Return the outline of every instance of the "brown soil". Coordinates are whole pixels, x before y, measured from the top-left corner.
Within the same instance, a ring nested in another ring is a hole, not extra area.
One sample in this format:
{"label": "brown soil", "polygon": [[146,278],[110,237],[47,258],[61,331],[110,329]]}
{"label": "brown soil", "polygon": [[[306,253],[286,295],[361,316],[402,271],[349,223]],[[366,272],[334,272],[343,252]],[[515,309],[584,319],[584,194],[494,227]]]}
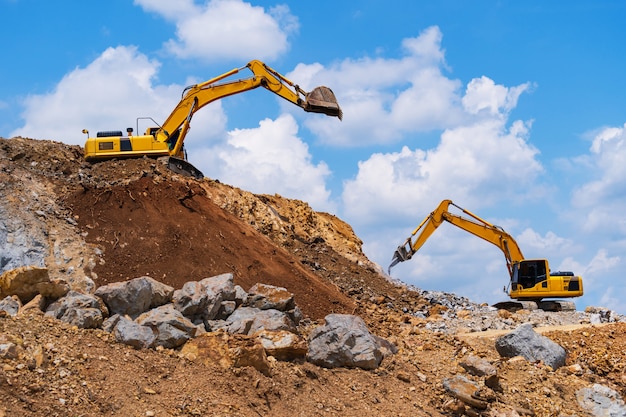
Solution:
{"label": "brown soil", "polygon": [[354,302],[327,282],[308,271],[288,253],[253,228],[217,206],[207,198],[206,192],[198,183],[163,180],[158,182],[153,178],[143,177],[129,184],[98,189],[84,189],[67,197],[66,203],[83,229],[87,231],[86,241],[104,247],[106,262],[97,265],[94,269],[97,286],[142,276],[150,276],[175,288],[181,288],[185,282],[194,281],[228,272],[234,274],[235,282],[246,290],[258,282],[288,288],[294,295],[305,314],[315,319],[321,319],[330,312],[347,313],[355,309]]}
{"label": "brown soil", "polygon": [[[198,181],[171,174],[160,162],[148,159],[108,161],[92,165],[82,162],[82,149],[53,142],[16,138],[0,141],[0,190],[4,202],[27,227],[53,229],[49,267],[52,274],[89,276],[98,285],[147,275],[179,289],[184,282],[231,271],[244,290],[258,282],[285,287],[295,294],[297,304],[313,325],[332,311],[360,315],[373,333],[394,343],[400,350],[374,371],[355,369],[324,369],[305,362],[274,362],[269,377],[251,368],[227,368],[185,356],[174,350],[137,350],[115,343],[111,335],[101,330],[84,330],[71,327],[32,309],[15,317],[0,317],[0,344],[11,342],[19,346],[17,353],[0,359],[0,416],[279,416],[414,416],[481,415],[464,407],[443,389],[443,379],[461,374],[477,382],[488,393],[489,407],[482,415],[510,417],[521,415],[552,416],[590,416],[578,405],[575,394],[578,389],[598,382],[626,395],[626,323],[543,332],[568,350],[567,366],[554,372],[540,363],[500,358],[494,348],[494,334],[471,337],[431,332],[426,325],[440,321],[441,306],[431,305],[415,292],[389,282],[360,251],[361,242],[348,225],[331,215],[312,211],[306,203],[273,196],[258,196],[209,179]],[[484,387],[484,379],[470,376],[458,364],[470,355],[484,357],[497,367],[502,390],[496,392]],[[423,320],[404,312],[428,309],[429,317]],[[511,319],[523,322],[525,316],[513,314]],[[60,252],[65,265],[57,266]]]}

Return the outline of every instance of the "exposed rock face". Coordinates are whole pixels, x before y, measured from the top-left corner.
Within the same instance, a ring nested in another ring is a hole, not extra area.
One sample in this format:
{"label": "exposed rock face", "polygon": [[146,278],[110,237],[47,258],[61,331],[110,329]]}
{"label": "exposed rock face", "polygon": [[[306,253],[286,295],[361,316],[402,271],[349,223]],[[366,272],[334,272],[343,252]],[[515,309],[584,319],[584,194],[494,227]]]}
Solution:
{"label": "exposed rock face", "polygon": [[69,290],[69,286],[63,279],[50,279],[48,268],[31,266],[24,266],[6,271],[0,275],[0,297],[15,295],[25,304],[39,294],[52,299],[56,299],[66,294]]}

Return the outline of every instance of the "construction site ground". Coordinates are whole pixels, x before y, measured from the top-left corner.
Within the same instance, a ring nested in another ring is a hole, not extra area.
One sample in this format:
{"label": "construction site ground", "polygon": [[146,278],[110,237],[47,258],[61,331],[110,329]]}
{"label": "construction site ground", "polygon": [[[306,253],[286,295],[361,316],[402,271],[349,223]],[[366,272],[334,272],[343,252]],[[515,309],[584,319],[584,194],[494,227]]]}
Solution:
{"label": "construction site ground", "polygon": [[[555,371],[540,363],[500,358],[493,343],[502,330],[486,328],[482,333],[463,324],[478,319],[483,310],[468,309],[452,324],[445,307],[425,299],[421,291],[392,282],[361,251],[361,242],[349,226],[333,215],[315,212],[304,202],[267,195],[255,195],[212,179],[197,180],[170,173],[161,161],[147,158],[85,163],[81,148],[51,141],[17,138],[0,140],[0,191],[4,212],[23,223],[25,230],[47,228],[51,249],[49,267],[52,276],[65,276],[75,287],[90,287],[79,280],[85,275],[97,286],[147,275],[178,289],[186,282],[228,272],[233,273],[236,283],[246,289],[257,283],[281,286],[292,292],[310,327],[321,323],[330,312],[362,316],[371,332],[394,343],[399,350],[373,371],[357,369],[327,369],[305,362],[272,361],[271,375],[264,375],[253,368],[227,368],[167,349],[139,350],[115,342],[111,334],[99,329],[77,329],[33,309],[13,317],[0,317],[0,344],[19,340],[19,356],[0,359],[0,416],[40,416],[412,416],[471,415],[443,387],[444,380],[461,374],[481,384],[481,379],[471,376],[458,364],[472,354],[486,359],[496,366],[503,390],[491,392],[490,407],[481,415],[500,416],[592,416],[577,403],[576,391],[597,382],[626,395],[626,323],[596,324],[562,321],[560,325],[536,324],[544,334],[567,350],[567,365]],[[493,312],[500,319],[521,324],[529,321],[529,313]],[[433,331],[431,324],[445,320],[450,331]]]}

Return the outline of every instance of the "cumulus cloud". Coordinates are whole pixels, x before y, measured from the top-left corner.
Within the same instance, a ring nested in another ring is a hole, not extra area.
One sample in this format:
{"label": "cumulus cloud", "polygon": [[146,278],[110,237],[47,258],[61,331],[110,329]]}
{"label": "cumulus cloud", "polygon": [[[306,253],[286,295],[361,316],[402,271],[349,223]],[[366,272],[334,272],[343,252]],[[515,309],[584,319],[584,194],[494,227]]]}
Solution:
{"label": "cumulus cloud", "polygon": [[459,125],[465,116],[460,101],[460,82],[445,76],[443,72],[446,67],[441,41],[442,36],[439,28],[435,26],[425,29],[418,37],[405,39],[403,43],[404,56],[398,59],[388,58],[376,58],[346,59],[326,68],[318,64],[298,65],[288,76],[307,86],[327,85],[333,88],[344,111],[345,117],[340,127],[328,120],[312,119],[303,122],[322,142],[335,146],[358,146],[395,143],[405,140],[412,133],[429,131]]}
{"label": "cumulus cloud", "polygon": [[519,96],[526,90],[528,90],[530,84],[526,83],[516,87],[508,88],[504,86],[495,84],[494,81],[483,75],[482,77],[474,79],[468,84],[465,95],[462,100],[464,110],[471,114],[476,115],[485,110],[490,115],[497,115],[501,113],[505,116],[511,110],[516,107]]}
{"label": "cumulus cloud", "polygon": [[229,132],[225,141],[208,148],[197,148],[193,150],[193,163],[207,175],[229,184],[257,193],[273,194],[277,193],[287,197],[299,199],[307,202],[317,210],[334,211],[334,206],[329,202],[330,192],[325,185],[330,172],[328,166],[323,162],[314,163],[308,146],[298,135],[298,125],[292,116],[285,114],[275,120],[267,119],[261,121],[258,128],[248,129],[236,129]]}
{"label": "cumulus cloud", "polygon": [[215,62],[231,59],[248,61],[252,58],[264,60],[275,59],[286,52],[289,47],[288,37],[298,32],[299,26],[298,19],[291,14],[287,6],[281,5],[266,9],[238,0],[212,0],[200,5],[190,0],[171,2],[160,0],[135,0],[138,4],[146,10],[158,13],[176,25],[176,38],[166,42],[164,46],[165,50],[177,57],[185,59],[197,59],[207,62]]}
{"label": "cumulus cloud", "polygon": [[[84,68],[77,68],[63,77],[49,93],[27,96],[23,102],[24,109],[21,115],[25,122],[23,126],[13,131],[10,135],[59,140],[71,144],[83,144],[85,137],[80,133],[84,127],[94,133],[101,130],[118,130],[125,131],[127,127],[136,128],[136,117],[152,116],[157,122],[161,122],[179,100],[182,89],[179,85],[162,85],[154,84],[155,77],[160,67],[160,63],[147,57],[132,46],[106,49],[97,59]],[[153,125],[152,121],[148,125],[140,125],[140,129]]]}
{"label": "cumulus cloud", "polygon": [[[574,161],[574,165],[585,171],[591,180],[574,189],[572,196],[572,206],[585,215],[583,231],[596,232],[601,231],[612,234],[619,233],[622,239],[626,238],[626,203],[624,197],[626,193],[626,148],[626,125],[619,127],[608,127],[598,132],[593,139],[589,154]],[[610,218],[610,223],[606,220]]]}
{"label": "cumulus cloud", "polygon": [[391,218],[404,219],[417,211],[426,213],[431,211],[442,199],[449,198],[477,209],[513,198],[519,200],[525,198],[524,193],[544,169],[536,158],[538,151],[525,140],[529,128],[522,122],[516,121],[507,129],[502,120],[497,119],[444,131],[440,144],[436,148],[427,150],[417,149],[413,150],[405,146],[398,152],[374,154],[366,160],[359,163],[359,169],[355,178],[345,182],[343,197],[346,213],[354,221],[366,223],[380,217],[382,213]]}

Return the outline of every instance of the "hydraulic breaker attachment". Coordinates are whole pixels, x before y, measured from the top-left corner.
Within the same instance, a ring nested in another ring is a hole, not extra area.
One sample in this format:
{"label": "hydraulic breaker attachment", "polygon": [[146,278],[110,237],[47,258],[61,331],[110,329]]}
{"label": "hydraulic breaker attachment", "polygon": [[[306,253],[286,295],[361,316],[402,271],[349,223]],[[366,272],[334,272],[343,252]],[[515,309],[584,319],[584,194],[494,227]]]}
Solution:
{"label": "hydraulic breaker attachment", "polygon": [[306,95],[304,110],[308,112],[321,113],[330,116],[338,117],[341,121],[343,114],[333,92],[330,88],[323,86],[319,86]]}
{"label": "hydraulic breaker attachment", "polygon": [[398,246],[392,257],[392,261],[388,268],[388,274],[390,274],[391,268],[397,264],[405,261],[411,259],[413,253],[410,247],[410,239],[408,239],[404,245]]}

